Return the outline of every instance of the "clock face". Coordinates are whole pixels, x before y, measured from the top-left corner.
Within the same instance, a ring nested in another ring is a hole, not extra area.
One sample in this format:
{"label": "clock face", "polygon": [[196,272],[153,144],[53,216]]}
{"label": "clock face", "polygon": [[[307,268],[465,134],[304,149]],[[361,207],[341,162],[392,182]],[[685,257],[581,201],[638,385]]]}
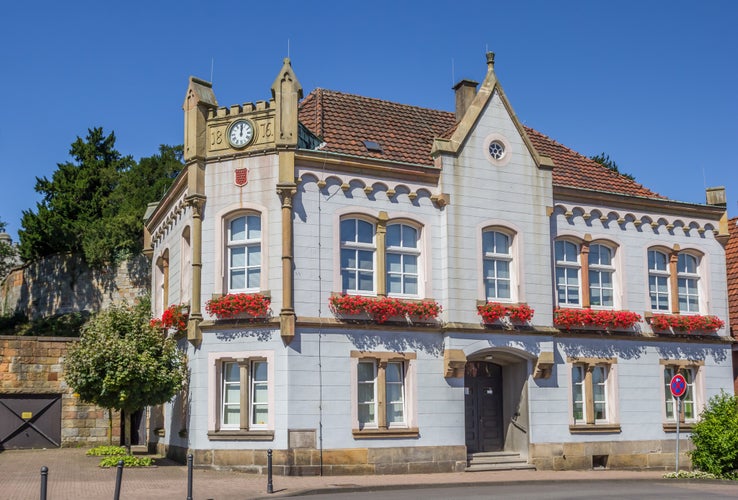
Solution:
{"label": "clock face", "polygon": [[237,120],[229,126],[228,135],[229,144],[235,148],[242,148],[248,145],[252,140],[254,136],[254,131],[253,124],[247,120]]}

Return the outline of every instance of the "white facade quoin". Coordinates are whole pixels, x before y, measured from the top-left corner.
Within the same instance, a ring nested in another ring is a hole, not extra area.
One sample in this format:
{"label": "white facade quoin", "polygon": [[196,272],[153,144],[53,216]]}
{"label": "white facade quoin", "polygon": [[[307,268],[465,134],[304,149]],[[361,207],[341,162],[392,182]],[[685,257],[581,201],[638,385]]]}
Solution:
{"label": "white facade quoin", "polygon": [[[506,462],[505,466],[545,469],[665,468],[674,463],[674,431],[677,417],[686,433],[709,398],[732,384],[724,250],[727,233],[725,206],[673,202],[520,124],[496,77],[490,53],[482,85],[465,80],[456,85],[457,108],[454,114],[320,89],[305,96],[289,61],[285,60],[266,101],[219,108],[210,83],[191,77],[185,99],[185,167],[163,199],[145,215],[146,237],[153,264],[152,292],[155,315],[172,305],[185,304],[189,311],[187,332],[179,332],[181,348],[187,351],[190,377],[186,390],[165,406],[154,425],[159,450],[181,459],[190,451],[198,464],[262,471],[271,448],[276,472],[284,474],[394,473],[456,471],[484,466],[482,456]],[[682,414],[677,415],[666,384],[675,373],[683,373],[690,385]]]}

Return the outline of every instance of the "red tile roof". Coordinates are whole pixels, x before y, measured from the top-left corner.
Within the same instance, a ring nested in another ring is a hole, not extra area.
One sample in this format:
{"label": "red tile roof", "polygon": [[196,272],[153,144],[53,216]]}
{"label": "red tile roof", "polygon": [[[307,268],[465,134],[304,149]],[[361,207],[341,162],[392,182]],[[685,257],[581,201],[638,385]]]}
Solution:
{"label": "red tile roof", "polygon": [[[434,138],[445,137],[457,126],[454,113],[394,103],[382,100],[317,88],[300,103],[299,121],[327,144],[322,150],[343,154],[430,166],[433,162],[430,153]],[[525,127],[526,133],[539,153],[550,157],[554,160],[553,181],[555,185],[590,189],[607,192],[653,198],[663,197],[636,182],[618,174],[530,128]],[[368,151],[364,144],[365,140],[374,141],[380,144],[382,152]]]}
{"label": "red tile roof", "polygon": [[738,217],[729,220],[729,240],[725,249],[728,292],[729,318],[732,334],[738,338]]}

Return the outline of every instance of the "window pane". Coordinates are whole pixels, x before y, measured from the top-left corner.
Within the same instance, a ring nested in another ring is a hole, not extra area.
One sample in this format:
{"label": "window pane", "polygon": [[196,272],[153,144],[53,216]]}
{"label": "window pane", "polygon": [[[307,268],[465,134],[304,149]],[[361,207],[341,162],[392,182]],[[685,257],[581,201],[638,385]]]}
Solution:
{"label": "window pane", "polygon": [[373,402],[374,398],[374,385],[371,383],[366,383],[358,385],[358,401],[361,403]]}
{"label": "window pane", "polygon": [[341,267],[344,269],[350,268],[355,269],[356,267],[356,251],[349,249],[341,249]]}
{"label": "window pane", "polygon": [[265,362],[253,362],[253,368],[252,379],[255,381],[266,381],[268,372],[268,364]]}
{"label": "window pane", "polygon": [[497,277],[501,279],[507,279],[510,277],[509,268],[509,261],[497,261]]}
{"label": "window pane", "polygon": [[268,400],[268,392],[267,385],[262,383],[254,385],[253,392],[253,403],[266,403]]}
{"label": "window pane", "polygon": [[261,220],[259,216],[255,216],[251,215],[253,216],[248,216],[248,239],[260,239],[261,235]]}
{"label": "window pane", "polygon": [[407,277],[405,280],[405,288],[404,293],[408,295],[418,295],[418,290],[417,279],[413,277]]}
{"label": "window pane", "polygon": [[606,420],[606,406],[605,402],[595,402],[594,406],[595,418],[597,420]]}
{"label": "window pane", "polygon": [[359,282],[358,283],[358,290],[365,291],[373,291],[373,274],[369,273],[359,273],[358,278]]}
{"label": "window pane", "polygon": [[358,381],[372,381],[374,378],[374,363],[365,363],[363,362],[358,364]]}
{"label": "window pane", "polygon": [[356,290],[356,285],[355,274],[352,272],[342,271],[342,290]]}
{"label": "window pane", "polygon": [[389,275],[387,281],[388,293],[393,294],[402,294],[402,283],[400,275]]}
{"label": "window pane", "polygon": [[268,406],[253,406],[253,417],[252,424],[259,425],[265,425],[268,421]]}
{"label": "window pane", "polygon": [[404,405],[401,401],[400,403],[392,403],[388,405],[387,420],[389,424],[394,423],[404,423]]}
{"label": "window pane", "polygon": [[230,226],[230,241],[241,241],[245,240],[246,236],[246,217],[239,217],[231,221]]}
{"label": "window pane", "polygon": [[363,243],[373,243],[374,228],[372,224],[368,222],[361,220],[357,220],[358,230],[357,241]]}
{"label": "window pane", "polygon": [[230,250],[231,259],[230,264],[231,267],[244,267],[246,264],[246,249],[243,247],[238,247],[232,248]]}
{"label": "window pane", "polygon": [[402,225],[402,241],[403,247],[410,248],[417,248],[417,229],[411,226],[406,225]]}
{"label": "window pane", "polygon": [[240,384],[236,383],[230,384],[230,383],[226,385],[224,395],[224,402],[227,404],[234,403],[238,403],[240,400]]}
{"label": "window pane", "polygon": [[358,255],[359,263],[358,268],[365,270],[373,270],[373,257],[374,253],[370,251],[357,251]]}
{"label": "window pane", "polygon": [[483,248],[483,253],[494,253],[495,249],[495,233],[491,231],[483,232],[483,242],[482,240]]}
{"label": "window pane", "polygon": [[603,289],[602,292],[602,306],[612,307],[614,305],[613,294],[612,290],[610,289]]}
{"label": "window pane", "polygon": [[402,387],[401,384],[389,384],[386,388],[386,395],[388,403],[395,402],[401,402],[403,399]]}
{"label": "window pane", "polygon": [[224,378],[226,382],[238,382],[240,379],[240,369],[237,363],[224,363]]}
{"label": "window pane", "polygon": [[248,266],[252,267],[255,266],[260,266],[261,262],[261,246],[250,246],[247,248],[248,258]]}
{"label": "window pane", "polygon": [[402,366],[398,363],[388,363],[386,369],[386,382],[402,382]]}
{"label": "window pane", "polygon": [[230,288],[235,290],[246,289],[245,282],[245,271],[241,270],[235,270],[231,272],[231,277]]}
{"label": "window pane", "polygon": [[497,232],[495,234],[496,249],[496,253],[503,254],[509,254],[509,236],[503,233]]}
{"label": "window pane", "polygon": [[240,425],[240,409],[237,405],[236,407],[229,406],[224,409],[223,422],[224,425]]}
{"label": "window pane", "polygon": [[497,283],[497,298],[504,299],[510,299],[510,286],[509,281],[499,280]]}
{"label": "window pane", "polygon": [[393,273],[401,273],[402,269],[401,264],[401,255],[394,253],[387,253],[387,268],[388,272]]}
{"label": "window pane", "polygon": [[249,269],[248,272],[248,284],[247,288],[260,288],[260,269]]}
{"label": "window pane", "polygon": [[347,219],[340,222],[340,240],[343,242],[356,242],[356,234],[355,219]]}
{"label": "window pane", "polygon": [[374,410],[374,404],[360,404],[358,410],[359,410],[358,415],[359,420],[360,424],[374,423],[375,419]]}
{"label": "window pane", "polygon": [[417,263],[417,256],[413,255],[404,255],[404,273],[409,274],[418,274]]}
{"label": "window pane", "polygon": [[398,224],[394,224],[387,227],[386,238],[386,245],[392,247],[399,247],[401,244],[401,226]]}

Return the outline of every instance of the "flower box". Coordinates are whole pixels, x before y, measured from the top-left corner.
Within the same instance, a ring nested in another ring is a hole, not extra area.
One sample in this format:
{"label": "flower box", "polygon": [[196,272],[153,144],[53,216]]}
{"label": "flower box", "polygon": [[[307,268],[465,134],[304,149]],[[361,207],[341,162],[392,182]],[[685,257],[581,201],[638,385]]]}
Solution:
{"label": "flower box", "polygon": [[498,323],[508,327],[515,323],[522,324],[529,322],[532,318],[534,314],[534,310],[526,304],[505,304],[497,302],[490,302],[476,306],[478,315],[482,317],[482,321],[487,325]]}
{"label": "flower box", "polygon": [[427,322],[437,319],[443,308],[434,300],[406,300],[390,297],[369,297],[354,295],[332,295],[329,301],[329,306],[332,312],[340,319],[360,321],[371,321],[381,324],[387,322]]}
{"label": "flower box", "polygon": [[172,330],[178,333],[182,333],[186,331],[189,314],[189,306],[185,304],[172,304],[163,313],[161,318],[154,318],[150,320],[150,325],[156,328],[160,328],[164,330]]}
{"label": "flower box", "polygon": [[716,316],[706,315],[677,315],[655,314],[647,319],[655,333],[664,333],[709,334],[713,334],[725,325],[724,321]]}
{"label": "flower box", "polygon": [[219,319],[243,318],[250,319],[255,319],[266,318],[269,312],[270,298],[264,294],[256,293],[251,294],[243,293],[234,293],[212,298],[206,304],[206,311],[210,314],[215,316]]}
{"label": "flower box", "polygon": [[575,328],[609,330],[627,330],[631,329],[643,319],[640,315],[632,311],[616,310],[603,310],[564,308],[558,308],[554,310],[554,325],[569,330]]}

